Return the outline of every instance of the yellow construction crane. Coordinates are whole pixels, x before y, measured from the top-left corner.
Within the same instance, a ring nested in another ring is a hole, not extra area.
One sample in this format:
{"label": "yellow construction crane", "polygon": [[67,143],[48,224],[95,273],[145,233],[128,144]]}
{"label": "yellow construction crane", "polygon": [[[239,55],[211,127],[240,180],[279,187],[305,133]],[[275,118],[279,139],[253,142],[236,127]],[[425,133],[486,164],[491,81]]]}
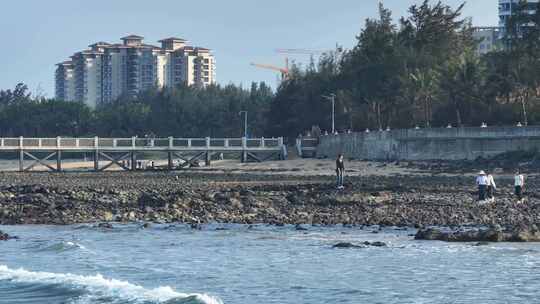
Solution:
{"label": "yellow construction crane", "polygon": [[282,48],[284,49],[276,49],[275,52],[280,54],[284,54],[285,56],[285,63],[286,69],[289,69],[289,55],[308,55],[312,56],[316,55],[320,55],[330,52],[327,50],[320,50],[300,49],[288,49]]}
{"label": "yellow construction crane", "polygon": [[[321,50],[299,49],[288,49],[284,48],[282,49],[276,49],[275,52],[281,54],[285,54],[285,66],[284,68],[272,65],[267,64],[251,63],[251,65],[260,68],[272,70],[277,71],[281,73],[282,79],[287,79],[289,75],[289,55],[308,55],[312,56],[317,55],[321,55],[327,53],[329,53],[333,50]],[[337,48],[338,52],[341,52],[341,48]]]}
{"label": "yellow construction crane", "polygon": [[286,79],[288,76],[289,72],[288,68],[283,68],[271,65],[265,64],[251,63],[251,65],[260,68],[267,69],[276,71],[280,72],[283,79]]}

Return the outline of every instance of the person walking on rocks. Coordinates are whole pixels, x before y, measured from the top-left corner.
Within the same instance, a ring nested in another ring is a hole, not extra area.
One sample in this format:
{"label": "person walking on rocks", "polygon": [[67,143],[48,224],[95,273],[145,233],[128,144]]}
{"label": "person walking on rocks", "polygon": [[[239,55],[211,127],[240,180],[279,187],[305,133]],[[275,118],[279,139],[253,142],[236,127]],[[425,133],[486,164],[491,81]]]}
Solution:
{"label": "person walking on rocks", "polygon": [[515,195],[516,195],[518,199],[518,203],[522,201],[522,194],[524,186],[524,175],[520,174],[520,170],[516,170],[514,178]]}
{"label": "person walking on rocks", "polygon": [[336,179],[337,189],[344,189],[344,170],[345,172],[344,163],[344,159],[342,154],[339,154],[336,160]]}
{"label": "person walking on rocks", "polygon": [[486,189],[488,184],[488,180],[485,172],[483,170],[479,172],[479,174],[476,179],[476,183],[478,187],[478,193],[479,197],[478,200],[480,201],[484,201],[485,199]]}
{"label": "person walking on rocks", "polygon": [[494,193],[496,189],[496,185],[492,174],[487,174],[487,195],[488,199],[492,202],[494,202]]}

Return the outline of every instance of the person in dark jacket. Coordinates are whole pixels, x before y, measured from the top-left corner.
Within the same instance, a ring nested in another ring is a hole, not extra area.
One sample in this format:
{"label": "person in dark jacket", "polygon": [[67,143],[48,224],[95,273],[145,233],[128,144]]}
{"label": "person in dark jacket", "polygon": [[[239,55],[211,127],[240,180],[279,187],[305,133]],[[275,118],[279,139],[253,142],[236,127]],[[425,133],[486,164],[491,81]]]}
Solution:
{"label": "person in dark jacket", "polygon": [[337,185],[337,189],[344,189],[344,170],[345,172],[344,163],[344,159],[342,154],[339,154],[336,160],[336,165]]}

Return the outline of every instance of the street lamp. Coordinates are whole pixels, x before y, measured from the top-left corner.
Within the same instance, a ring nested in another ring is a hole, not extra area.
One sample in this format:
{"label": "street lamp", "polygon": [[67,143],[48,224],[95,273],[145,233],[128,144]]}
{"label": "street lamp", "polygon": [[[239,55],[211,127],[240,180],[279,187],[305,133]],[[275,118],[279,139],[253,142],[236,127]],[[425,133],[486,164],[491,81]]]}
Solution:
{"label": "street lamp", "polygon": [[336,95],[333,93],[332,93],[328,96],[322,95],[322,97],[326,99],[331,101],[332,103],[332,134],[335,134],[335,99]]}
{"label": "street lamp", "polygon": [[244,136],[246,139],[248,135],[247,130],[247,121],[248,111],[241,111],[240,110],[239,115],[243,115],[241,114],[244,113]]}

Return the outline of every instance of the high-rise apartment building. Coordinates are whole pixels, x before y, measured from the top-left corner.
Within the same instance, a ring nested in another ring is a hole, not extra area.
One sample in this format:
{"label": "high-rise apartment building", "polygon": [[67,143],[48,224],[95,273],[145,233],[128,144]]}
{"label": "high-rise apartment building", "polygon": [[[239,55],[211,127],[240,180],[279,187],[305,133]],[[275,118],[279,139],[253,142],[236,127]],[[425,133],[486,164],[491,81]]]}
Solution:
{"label": "high-rise apartment building", "polygon": [[75,100],[75,88],[74,69],[74,65],[72,61],[66,61],[61,63],[57,64],[55,79],[56,85],[56,98],[63,100]]}
{"label": "high-rise apartment building", "polygon": [[493,51],[500,50],[501,48],[501,42],[499,38],[500,36],[500,27],[475,27],[473,33],[473,37],[477,43],[477,48],[476,52],[478,56],[483,55]]}
{"label": "high-rise apartment building", "polygon": [[76,53],[71,58],[72,60],[58,64],[56,72],[56,97],[59,99],[82,102],[92,107],[105,103],[111,102],[122,95],[135,96],[140,92],[154,88],[172,87],[180,85],[191,85],[204,86],[215,83],[215,60],[209,49],[197,47],[188,46],[186,40],[174,37],[160,40],[161,46],[150,45],[143,42],[144,37],[133,35],[121,38],[122,44],[112,44],[104,42],[100,42],[90,45],[90,49]]}
{"label": "high-rise apartment building", "polygon": [[[513,13],[517,8],[521,0],[499,0],[499,26],[501,29],[499,37],[502,38],[506,35],[507,29],[507,24],[508,20]],[[528,12],[533,15],[536,11],[537,6],[540,0],[526,0]]]}
{"label": "high-rise apartment building", "polygon": [[[509,18],[517,10],[520,0],[498,0],[499,10],[499,26],[479,27],[474,28],[473,36],[478,43],[476,52],[479,56],[496,50],[500,50],[508,47],[508,46],[504,39],[508,31],[507,27]],[[531,14],[535,13],[538,4],[540,0],[526,0],[527,12]]]}

